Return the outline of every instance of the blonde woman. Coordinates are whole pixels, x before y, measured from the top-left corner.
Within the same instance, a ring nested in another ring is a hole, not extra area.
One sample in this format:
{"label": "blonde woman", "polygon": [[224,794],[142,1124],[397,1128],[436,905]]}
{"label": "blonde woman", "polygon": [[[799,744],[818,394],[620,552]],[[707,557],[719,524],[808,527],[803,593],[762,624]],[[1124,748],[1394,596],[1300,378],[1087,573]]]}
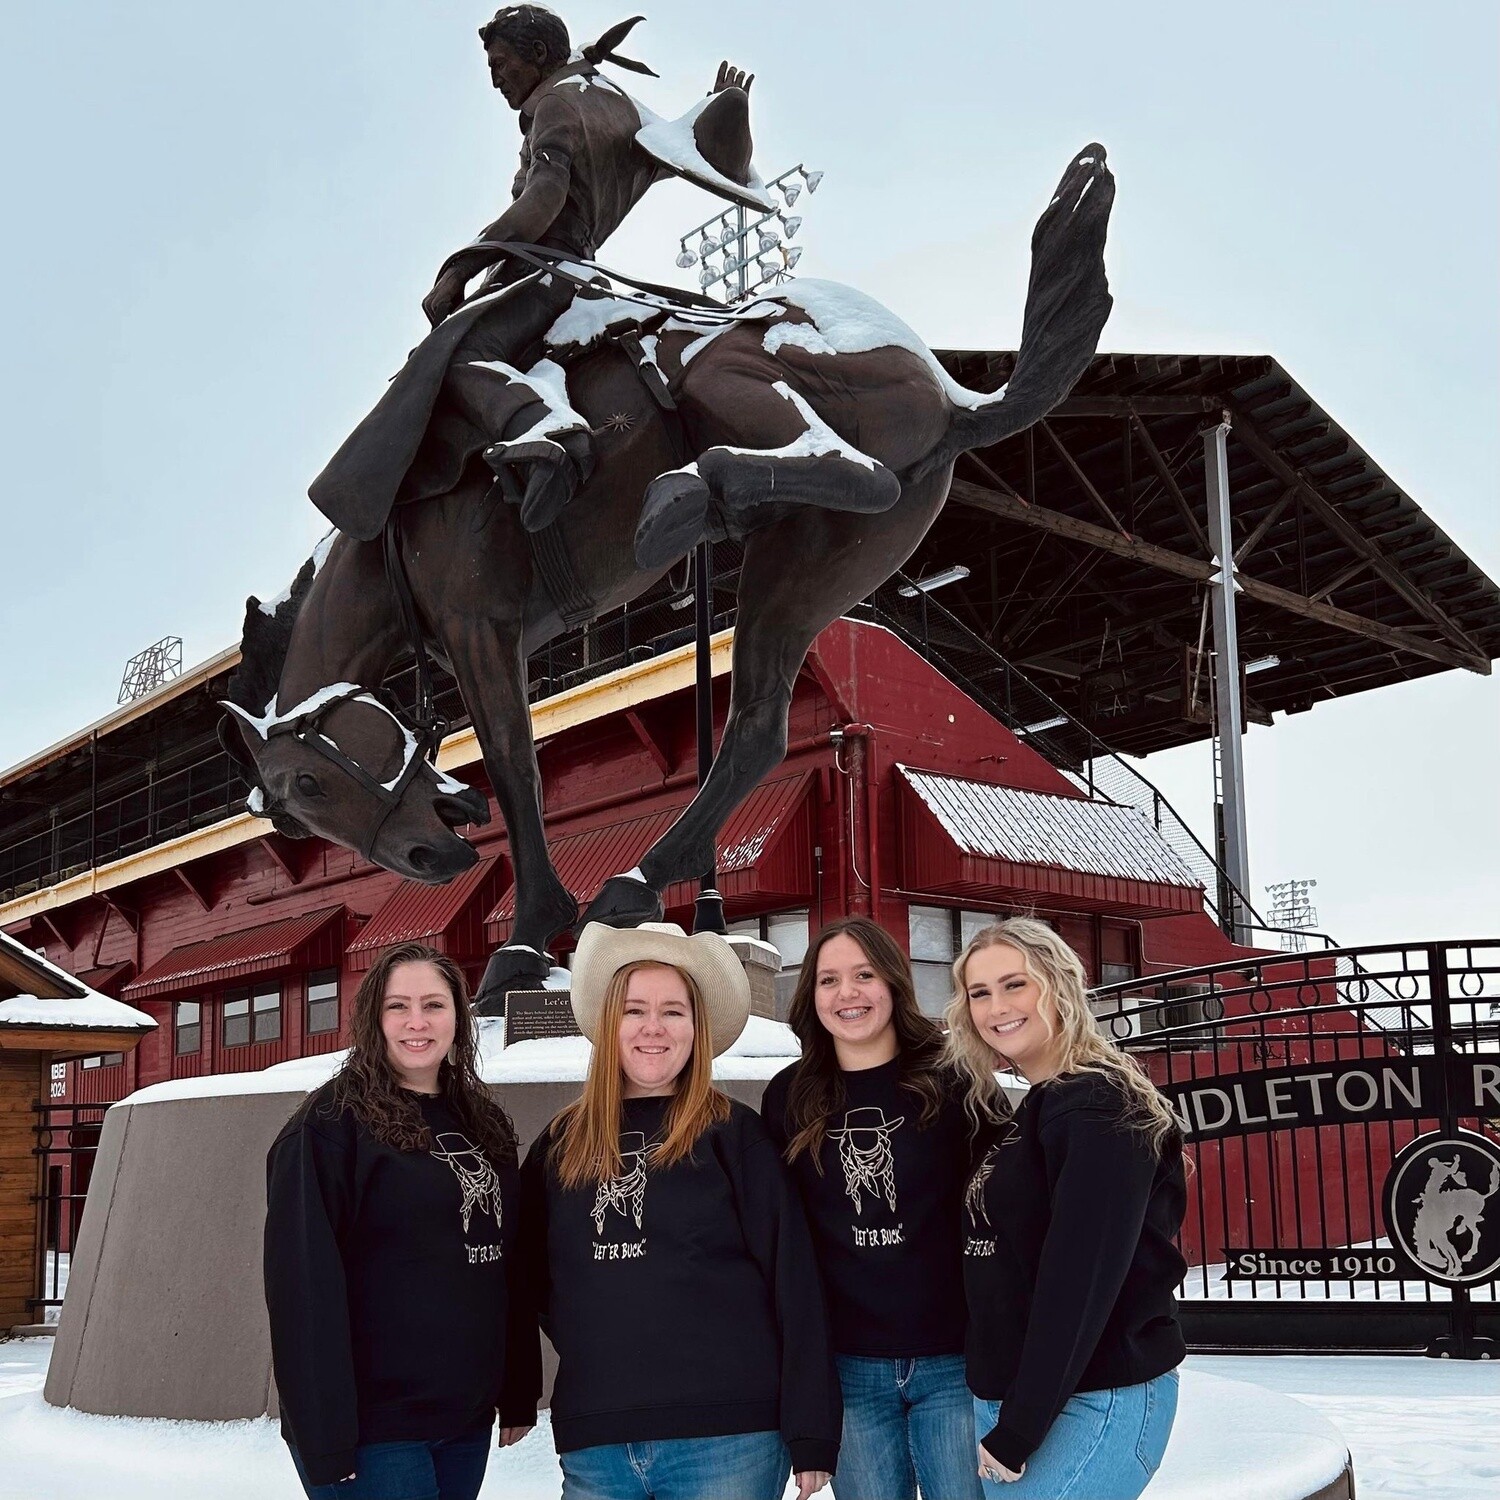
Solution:
{"label": "blonde woman", "polygon": [[1186,1355],[1173,1295],[1187,1268],[1173,1241],[1184,1215],[1185,1191],[1180,1135],[1172,1115],[1145,1075],[1101,1035],[1088,1008],[1086,976],[1075,953],[1048,925],[1032,919],[1014,917],[976,934],[954,966],[955,996],[948,1009],[948,1058],[965,1073],[973,1105],[992,1100],[996,1067],[1018,1073],[1031,1087],[1012,1118],[996,1131],[974,1174],[966,1200],[967,1377],[974,1398],[979,1472],[988,1500],[1137,1500],[1161,1462],[1176,1414],[1178,1366]]}
{"label": "blonde woman", "polygon": [[749,985],[740,963],[723,939],[658,923],[621,931],[591,923],[581,936],[573,967],[572,1003],[580,1028],[595,1045],[582,1097],[560,1113],[532,1147],[522,1170],[522,1244],[528,1279],[559,1359],[551,1418],[569,1500],[779,1500],[791,1469],[802,1500],[826,1484],[836,1464],[842,1419],[839,1386],[807,1223],[774,1145],[754,1112],[713,1087],[711,1060],[735,1041],[749,1017]]}

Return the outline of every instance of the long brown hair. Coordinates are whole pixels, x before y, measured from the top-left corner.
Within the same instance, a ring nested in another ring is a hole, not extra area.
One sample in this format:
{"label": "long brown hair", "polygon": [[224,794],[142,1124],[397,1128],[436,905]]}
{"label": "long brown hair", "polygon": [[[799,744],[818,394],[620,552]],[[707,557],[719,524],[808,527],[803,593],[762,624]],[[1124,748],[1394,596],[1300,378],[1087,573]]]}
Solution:
{"label": "long brown hair", "polygon": [[381,1142],[403,1152],[431,1150],[434,1143],[414,1093],[403,1087],[390,1062],[381,1023],[386,988],[394,968],[407,963],[428,963],[438,970],[453,997],[456,1033],[451,1050],[439,1068],[439,1093],[475,1142],[495,1166],[517,1162],[517,1139],[512,1121],[481,1080],[478,1071],[478,1032],[463,974],[451,959],[425,944],[410,942],[386,948],[365,975],[355,995],[350,1022],[351,1049],[348,1058],[333,1079],[329,1108],[334,1115],[346,1107]]}
{"label": "long brown hair", "polygon": [[787,1105],[790,1133],[785,1159],[793,1162],[803,1151],[811,1151],[815,1167],[822,1172],[820,1148],[830,1118],[845,1105],[846,1096],[833,1038],[817,1016],[816,979],[821,949],[832,939],[843,935],[855,942],[892,995],[892,1024],[896,1033],[900,1084],[922,1100],[918,1128],[929,1126],[941,1110],[942,1088],[938,1072],[942,1058],[942,1031],[918,1006],[910,964],[889,932],[868,918],[857,916],[838,919],[821,928],[802,961],[789,1010],[788,1024],[801,1043],[802,1055],[791,1071]]}
{"label": "long brown hair", "polygon": [[954,995],[947,1009],[949,1060],[966,1079],[966,1105],[973,1114],[979,1100],[995,1088],[996,1054],[976,1032],[967,995],[966,966],[972,954],[990,946],[1007,945],[1021,953],[1027,973],[1039,988],[1038,1015],[1057,1045],[1057,1075],[1088,1073],[1104,1076],[1117,1084],[1126,1101],[1125,1122],[1145,1137],[1154,1156],[1160,1157],[1171,1141],[1180,1138],[1180,1128],[1169,1107],[1137,1063],[1103,1036],[1089,1008],[1087,977],[1077,953],[1049,925],[1034,918],[1018,917],[997,922],[975,934],[953,966]]}
{"label": "long brown hair", "polygon": [[653,1166],[669,1166],[689,1156],[701,1134],[730,1115],[730,1099],[713,1085],[711,1032],[701,994],[692,975],[676,966],[644,961],[624,965],[611,976],[602,1002],[588,1074],[581,1097],[557,1114],[550,1158],[563,1188],[578,1188],[620,1175],[623,1165],[619,1150],[624,1094],[618,1040],[630,977],[643,968],[669,968],[683,980],[688,993],[694,1032],[693,1046],[666,1113],[664,1139],[650,1149]]}

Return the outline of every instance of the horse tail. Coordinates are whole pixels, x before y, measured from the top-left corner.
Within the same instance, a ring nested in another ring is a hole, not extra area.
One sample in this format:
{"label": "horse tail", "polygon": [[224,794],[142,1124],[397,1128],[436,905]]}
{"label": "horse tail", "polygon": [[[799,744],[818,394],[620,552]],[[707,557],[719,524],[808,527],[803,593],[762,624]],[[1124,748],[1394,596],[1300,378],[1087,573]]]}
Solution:
{"label": "horse tail", "polygon": [[1115,184],[1103,146],[1093,142],[1076,155],[1063,176],[1053,199],[1038,221],[1032,237],[1032,263],[1020,346],[1011,378],[1001,392],[958,404],[946,438],[903,478],[915,481],[950,463],[962,452],[994,445],[1040,420],[1064,399],[1091,361],[1112,305],[1103,255]]}

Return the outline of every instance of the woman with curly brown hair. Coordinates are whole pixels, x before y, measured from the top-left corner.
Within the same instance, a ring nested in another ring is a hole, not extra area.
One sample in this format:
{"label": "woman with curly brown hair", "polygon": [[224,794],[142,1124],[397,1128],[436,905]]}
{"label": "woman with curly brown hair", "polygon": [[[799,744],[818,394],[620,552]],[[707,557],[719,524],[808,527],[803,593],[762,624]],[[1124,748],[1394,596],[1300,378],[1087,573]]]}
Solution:
{"label": "woman with curly brown hair", "polygon": [[367,973],[354,1000],[350,1052],[340,1071],[298,1109],[269,1151],[264,1272],[282,1431],[310,1500],[384,1500],[391,1496],[473,1500],[483,1482],[491,1428],[499,1410],[502,1446],[520,1440],[534,1423],[539,1374],[534,1318],[513,1308],[510,1294],[518,1185],[516,1136],[511,1122],[478,1077],[478,1035],[462,974],[450,959],[419,943],[388,948]]}

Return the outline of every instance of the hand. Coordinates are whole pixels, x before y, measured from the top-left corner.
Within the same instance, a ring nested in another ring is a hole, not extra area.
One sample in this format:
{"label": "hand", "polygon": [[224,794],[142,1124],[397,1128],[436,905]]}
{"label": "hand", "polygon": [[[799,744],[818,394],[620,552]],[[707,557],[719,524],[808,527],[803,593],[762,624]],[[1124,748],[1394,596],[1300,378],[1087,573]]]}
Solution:
{"label": "hand", "polygon": [[533,1429],[534,1424],[529,1425],[502,1427],[499,1430],[498,1445],[503,1448],[515,1445],[524,1439]]}
{"label": "hand", "polygon": [[727,61],[721,61],[711,93],[718,93],[730,88],[739,88],[748,94],[752,85],[754,76],[736,68]]}
{"label": "hand", "polygon": [[468,277],[450,270],[439,277],[422,304],[423,311],[432,326],[436,327],[450,315],[462,303]]}
{"label": "hand", "polygon": [[978,1476],[983,1480],[1006,1483],[1018,1481],[1025,1473],[1025,1463],[1016,1471],[1011,1471],[991,1455],[980,1443],[977,1447],[978,1463]]}
{"label": "hand", "polygon": [[797,1500],[806,1500],[830,1483],[831,1473],[824,1471],[804,1471],[793,1475],[797,1485]]}

